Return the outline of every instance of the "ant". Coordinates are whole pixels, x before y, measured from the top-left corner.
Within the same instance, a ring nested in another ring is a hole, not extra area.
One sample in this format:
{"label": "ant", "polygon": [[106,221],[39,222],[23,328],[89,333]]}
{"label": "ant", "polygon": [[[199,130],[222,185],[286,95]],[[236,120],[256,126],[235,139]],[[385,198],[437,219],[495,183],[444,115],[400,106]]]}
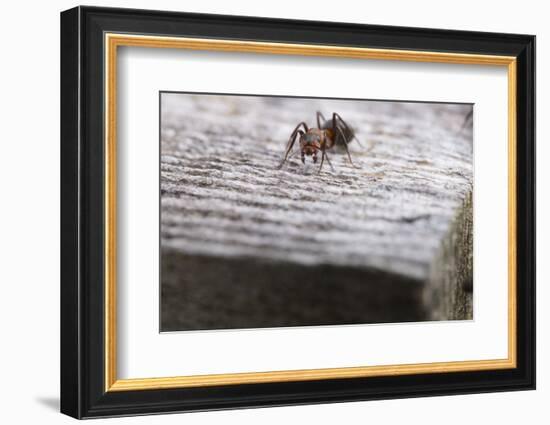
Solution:
{"label": "ant", "polygon": [[356,139],[354,130],[346,123],[338,113],[334,112],[330,121],[326,120],[321,112],[316,112],[317,128],[309,128],[305,122],[300,122],[292,132],[288,141],[284,157],[278,168],[282,168],[288,158],[295,153],[290,154],[298,135],[300,135],[299,139],[301,155],[301,160],[305,165],[305,156],[312,156],[313,162],[316,163],[318,151],[321,151],[321,161],[318,173],[321,172],[325,157],[331,168],[333,168],[326,151],[339,144],[344,147],[350,162],[353,167],[357,168],[353,162],[347,145],[354,139]]}

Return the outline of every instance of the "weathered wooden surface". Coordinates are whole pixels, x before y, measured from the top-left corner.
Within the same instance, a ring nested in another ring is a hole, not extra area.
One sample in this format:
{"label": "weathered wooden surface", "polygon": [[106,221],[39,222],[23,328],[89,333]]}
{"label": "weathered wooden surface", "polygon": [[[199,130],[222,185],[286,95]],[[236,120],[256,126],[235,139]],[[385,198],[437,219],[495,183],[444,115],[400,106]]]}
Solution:
{"label": "weathered wooden surface", "polygon": [[[470,106],[410,103],[368,102],[174,94],[161,95],[161,193],[162,299],[161,313],[163,330],[409,321],[436,319],[471,318],[471,262],[460,260],[471,256],[471,205],[466,202],[472,190],[472,127],[461,128]],[[335,110],[356,129],[362,147],[355,141],[349,145],[355,164],[361,168],[353,168],[342,152],[329,152],[334,170],[326,163],[321,173],[309,160],[304,167],[296,154],[282,170],[277,169],[291,130],[302,120],[313,126],[317,109],[327,117]]]}

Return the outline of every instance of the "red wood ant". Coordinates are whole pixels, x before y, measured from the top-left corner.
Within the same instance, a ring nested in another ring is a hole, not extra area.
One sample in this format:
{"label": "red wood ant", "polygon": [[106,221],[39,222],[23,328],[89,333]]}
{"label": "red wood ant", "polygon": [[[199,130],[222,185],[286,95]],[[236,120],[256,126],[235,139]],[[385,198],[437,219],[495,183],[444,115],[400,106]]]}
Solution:
{"label": "red wood ant", "polygon": [[305,165],[305,156],[312,156],[313,162],[317,163],[317,154],[321,150],[321,161],[318,173],[321,172],[325,157],[332,169],[332,165],[326,151],[331,149],[335,146],[342,146],[345,150],[352,166],[356,167],[353,162],[347,145],[355,138],[355,133],[351,127],[344,121],[338,113],[334,112],[332,116],[332,120],[326,120],[321,112],[316,112],[317,128],[309,128],[305,122],[300,122],[292,132],[288,141],[284,157],[278,168],[282,168],[288,158],[294,154],[291,151],[299,134],[299,139],[301,156],[301,160]]}

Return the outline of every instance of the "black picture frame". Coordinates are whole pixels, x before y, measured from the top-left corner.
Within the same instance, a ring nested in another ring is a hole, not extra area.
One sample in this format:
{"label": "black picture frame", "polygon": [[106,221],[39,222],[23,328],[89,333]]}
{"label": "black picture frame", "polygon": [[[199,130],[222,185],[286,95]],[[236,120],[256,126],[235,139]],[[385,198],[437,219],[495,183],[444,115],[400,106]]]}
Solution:
{"label": "black picture frame", "polygon": [[[535,37],[530,35],[474,32],[229,16],[88,7],[77,7],[61,13],[61,412],[77,418],[82,418],[288,405],[535,389]],[[106,32],[143,34],[322,45],[515,56],[517,64],[517,367],[512,369],[320,380],[129,391],[105,392],[104,255],[104,203],[105,173],[103,136],[104,132],[104,36]]]}

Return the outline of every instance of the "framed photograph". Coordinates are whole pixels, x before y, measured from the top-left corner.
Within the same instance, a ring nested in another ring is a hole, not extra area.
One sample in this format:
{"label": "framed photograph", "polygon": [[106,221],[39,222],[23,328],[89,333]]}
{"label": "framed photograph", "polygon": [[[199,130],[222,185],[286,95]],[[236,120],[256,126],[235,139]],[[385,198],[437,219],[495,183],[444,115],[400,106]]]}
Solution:
{"label": "framed photograph", "polygon": [[81,418],[531,389],[535,388],[535,36],[119,9],[79,7],[61,13],[61,256],[61,412]]}

